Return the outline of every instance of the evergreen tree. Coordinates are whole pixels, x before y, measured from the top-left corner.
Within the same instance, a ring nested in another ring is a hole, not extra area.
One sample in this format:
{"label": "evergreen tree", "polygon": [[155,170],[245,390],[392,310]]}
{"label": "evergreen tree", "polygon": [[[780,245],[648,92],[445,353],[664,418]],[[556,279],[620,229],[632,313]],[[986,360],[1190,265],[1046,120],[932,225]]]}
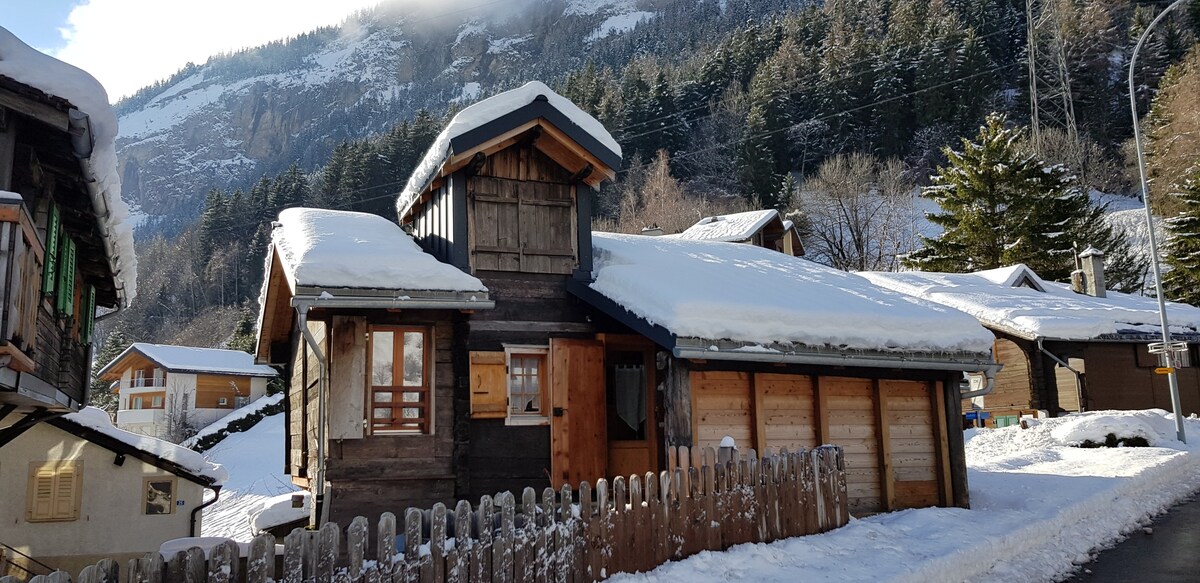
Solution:
{"label": "evergreen tree", "polygon": [[[943,235],[935,238],[923,238],[924,248],[912,254],[906,263],[910,267],[934,271],[962,272],[990,269],[1022,262],[1048,280],[1066,280],[1073,269],[1075,247],[1095,246],[1105,251],[1112,263],[1128,266],[1128,249],[1104,222],[1103,209],[1096,208],[1065,167],[1047,165],[1035,156],[1020,149],[1021,130],[1005,127],[1005,118],[997,113],[988,116],[974,141],[963,138],[961,152],[944,149],[949,165],[939,168],[931,186],[925,189],[922,195],[937,202],[943,212],[929,215],[930,220],[944,229]],[[1123,283],[1127,278],[1125,273],[1113,272],[1113,279]]]}
{"label": "evergreen tree", "polygon": [[249,310],[243,309],[241,317],[236,326],[232,336],[227,343],[227,348],[231,350],[237,350],[253,354],[257,341],[257,337],[254,318]]}
{"label": "evergreen tree", "polygon": [[92,369],[92,378],[88,394],[88,404],[104,410],[113,416],[119,408],[119,396],[111,390],[111,382],[98,378],[97,373],[111,362],[133,343],[122,325],[118,324],[112,331],[108,333],[96,354]]}
{"label": "evergreen tree", "polygon": [[230,235],[227,231],[231,225],[232,216],[228,199],[220,189],[212,189],[206,196],[200,222],[200,238],[201,256],[209,256],[221,242],[227,241]]}
{"label": "evergreen tree", "polygon": [[1200,305],[1200,165],[1193,170],[1191,177],[1182,186],[1177,196],[1184,209],[1179,215],[1165,220],[1169,234],[1166,249],[1166,261],[1172,268],[1164,275],[1163,284],[1166,297],[1174,301],[1179,301],[1194,305]]}

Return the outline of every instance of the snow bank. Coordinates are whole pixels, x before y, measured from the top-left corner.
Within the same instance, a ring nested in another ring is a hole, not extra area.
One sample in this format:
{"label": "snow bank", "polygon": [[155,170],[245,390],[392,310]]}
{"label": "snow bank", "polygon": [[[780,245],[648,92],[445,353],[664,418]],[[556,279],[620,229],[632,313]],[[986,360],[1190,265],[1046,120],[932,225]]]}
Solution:
{"label": "snow bank", "polygon": [[[304,519],[310,516],[311,506],[311,496],[307,491],[296,493],[286,493],[263,500],[257,509],[251,512],[248,518],[251,530],[257,532]],[[300,507],[293,507],[292,499],[295,494],[301,495],[303,502]]]}
{"label": "snow bank", "polygon": [[[951,581],[1057,581],[1073,572],[1083,562],[1200,488],[1200,453],[1197,446],[1174,441],[1173,418],[1161,410],[1135,412],[1104,411],[1046,420],[1027,431],[1016,427],[975,431],[966,446],[973,509],[939,508],[900,511],[865,518],[828,533],[762,544],[740,545],[724,552],[704,552],[685,560],[664,565],[648,573],[612,577],[614,583],[687,581],[697,583],[737,580],[769,582],[812,581],[912,582]],[[1081,418],[1121,427],[1148,425],[1158,435],[1160,447],[1079,449],[1054,436]],[[1200,419],[1187,419],[1187,430],[1191,436],[1200,435]]]}
{"label": "snow bank", "polygon": [[440,172],[443,165],[451,155],[451,140],[507,114],[533,103],[538,96],[545,96],[550,104],[581,129],[619,157],[622,151],[620,146],[599,121],[580,109],[572,102],[553,91],[542,82],[532,81],[518,88],[498,94],[469,106],[454,116],[438,136],[412,174],[397,201],[397,211],[403,213]]}
{"label": "snow bank", "polygon": [[289,495],[300,490],[283,471],[286,461],[286,445],[283,412],[264,418],[247,431],[231,434],[205,453],[206,458],[227,468],[230,475],[218,501],[204,510],[200,533],[206,537],[230,538],[242,542],[249,542],[256,532],[251,525],[251,517],[263,508],[264,503],[278,496]]}
{"label": "snow bank", "polygon": [[85,179],[92,180],[87,185],[105,242],[108,259],[119,289],[123,289],[124,300],[127,304],[135,297],[137,262],[134,250],[132,228],[127,220],[129,208],[122,198],[115,146],[118,129],[117,119],[108,102],[108,97],[102,85],[86,72],[44,54],[28,46],[4,28],[0,26],[0,74],[68,101],[80,111],[88,115],[94,146],[91,156],[84,164]]}
{"label": "snow bank", "polygon": [[290,208],[279,213],[279,224],[272,236],[288,278],[293,285],[333,288],[358,288],[403,291],[488,291],[481,281],[448,264],[443,263],[426,253],[396,224],[376,215],[354,212],[304,208]]}
{"label": "snow bank", "polygon": [[956,311],[872,285],[862,278],[798,258],[751,245],[593,232],[595,282],[590,287],[653,324],[659,324],[678,336],[753,342],[793,342],[811,346],[904,352],[989,352],[993,337],[972,319]]}
{"label": "snow bank", "polygon": [[212,479],[215,485],[222,485],[229,477],[228,471],[221,464],[208,461],[200,454],[184,447],[156,438],[133,433],[116,428],[112,423],[108,414],[103,410],[88,406],[75,413],[65,415],[64,419],[79,425],[99,432],[138,449],[177,464],[195,475]]}
{"label": "snow bank", "polygon": [[245,406],[235,410],[206,426],[190,438],[180,444],[186,447],[192,447],[203,438],[226,430],[229,424],[257,414],[266,408],[280,403],[285,395],[281,393],[263,397]]}
{"label": "snow bank", "polygon": [[677,235],[666,235],[682,239],[739,242],[748,240],[768,223],[780,215],[776,210],[768,209],[708,217],[703,218],[695,224]]}
{"label": "snow bank", "polygon": [[[964,274],[925,272],[863,272],[858,274],[877,285],[965,312],[986,325],[996,326],[1030,338],[1040,337],[1073,340],[1089,340],[1108,334],[1160,334],[1157,301],[1152,298],[1110,291],[1104,299],[1073,292],[1064,284],[1044,281],[1023,264],[1005,268]],[[1168,316],[1172,333],[1200,334],[1200,308],[1168,301]],[[1014,285],[1024,274],[1045,291]]]}
{"label": "snow bank", "polygon": [[129,352],[139,352],[163,368],[174,371],[233,374],[260,377],[275,377],[279,374],[269,366],[254,364],[253,356],[243,351],[191,347],[145,343],[134,343],[99,373],[102,374],[114,364],[120,362]]}

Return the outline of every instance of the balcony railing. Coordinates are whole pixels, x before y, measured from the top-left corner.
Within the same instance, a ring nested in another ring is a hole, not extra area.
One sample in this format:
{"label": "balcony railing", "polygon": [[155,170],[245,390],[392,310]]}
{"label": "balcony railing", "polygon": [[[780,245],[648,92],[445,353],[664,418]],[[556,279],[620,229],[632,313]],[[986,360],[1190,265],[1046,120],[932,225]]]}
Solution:
{"label": "balcony railing", "polygon": [[125,388],[133,389],[142,388],[161,388],[165,386],[165,377],[145,377],[141,378],[135,378],[130,380]]}

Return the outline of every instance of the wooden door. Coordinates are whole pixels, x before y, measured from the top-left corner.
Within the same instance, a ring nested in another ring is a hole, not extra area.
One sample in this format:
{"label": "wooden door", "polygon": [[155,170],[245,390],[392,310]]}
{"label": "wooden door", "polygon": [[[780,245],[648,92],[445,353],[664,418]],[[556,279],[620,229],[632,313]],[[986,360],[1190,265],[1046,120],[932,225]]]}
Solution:
{"label": "wooden door", "polygon": [[641,475],[658,470],[657,452],[656,409],[653,350],[614,348],[609,345],[605,363],[607,396],[608,466],[607,473],[610,477],[619,476]]}
{"label": "wooden door", "polygon": [[605,396],[604,346],[600,341],[575,339],[550,339],[552,408],[551,413],[551,482],[556,489],[566,482],[576,487],[582,481],[594,482],[605,475],[607,464],[607,416]]}

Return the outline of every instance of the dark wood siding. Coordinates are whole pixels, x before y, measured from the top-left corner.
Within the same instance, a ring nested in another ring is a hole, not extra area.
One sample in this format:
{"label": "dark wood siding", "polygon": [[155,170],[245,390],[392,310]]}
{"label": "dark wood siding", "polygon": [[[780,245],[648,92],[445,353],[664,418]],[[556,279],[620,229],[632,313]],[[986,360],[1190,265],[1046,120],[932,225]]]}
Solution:
{"label": "dark wood siding", "polygon": [[[1146,351],[1146,343],[1092,343],[1087,346],[1084,358],[1086,368],[1085,397],[1088,410],[1109,409],[1133,409],[1160,408],[1168,411],[1172,409],[1167,376],[1153,373],[1157,362],[1144,357],[1139,358],[1139,354]],[[1193,367],[1177,369],[1181,404],[1185,415],[1200,414],[1200,369]]]}

